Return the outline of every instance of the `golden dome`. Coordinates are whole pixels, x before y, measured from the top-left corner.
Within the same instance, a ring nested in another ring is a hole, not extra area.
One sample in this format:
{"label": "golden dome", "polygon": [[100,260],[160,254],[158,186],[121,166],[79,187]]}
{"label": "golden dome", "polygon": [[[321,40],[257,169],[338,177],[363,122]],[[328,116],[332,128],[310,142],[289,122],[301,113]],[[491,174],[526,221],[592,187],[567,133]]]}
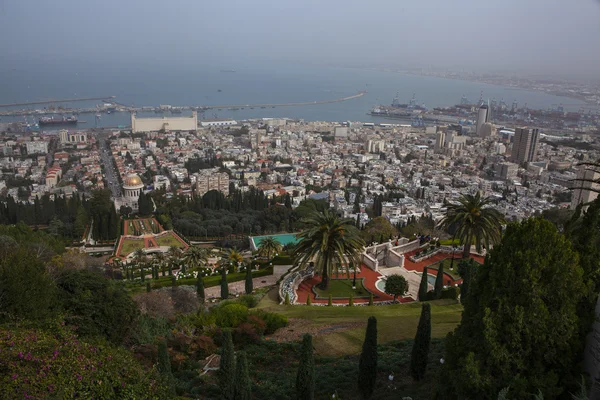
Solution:
{"label": "golden dome", "polygon": [[124,186],[132,187],[139,186],[143,186],[142,180],[141,179],[137,174],[133,173],[127,175],[124,180]]}

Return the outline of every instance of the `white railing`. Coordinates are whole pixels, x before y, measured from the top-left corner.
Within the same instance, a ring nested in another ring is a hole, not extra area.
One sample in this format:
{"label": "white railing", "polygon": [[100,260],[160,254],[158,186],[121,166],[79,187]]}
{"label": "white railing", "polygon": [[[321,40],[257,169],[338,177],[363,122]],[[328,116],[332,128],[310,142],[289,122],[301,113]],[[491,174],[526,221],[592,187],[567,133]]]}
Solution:
{"label": "white railing", "polygon": [[297,300],[297,290],[301,283],[306,280],[314,276],[314,268],[310,267],[309,268],[296,271],[288,275],[281,283],[279,289],[280,304],[284,304],[286,297],[286,293],[289,298],[290,304],[295,304]]}

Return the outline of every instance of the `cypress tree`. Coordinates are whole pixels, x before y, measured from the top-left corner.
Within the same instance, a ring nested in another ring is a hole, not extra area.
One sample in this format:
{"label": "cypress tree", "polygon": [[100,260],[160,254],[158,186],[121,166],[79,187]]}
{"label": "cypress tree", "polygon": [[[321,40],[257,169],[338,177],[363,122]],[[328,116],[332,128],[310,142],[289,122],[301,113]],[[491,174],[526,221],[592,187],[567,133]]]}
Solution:
{"label": "cypress tree", "polygon": [[465,305],[466,303],[469,290],[469,287],[473,277],[473,266],[471,261],[467,262],[461,262],[459,265],[459,273],[463,279],[463,282],[460,289],[460,300],[461,304]]}
{"label": "cypress tree", "polygon": [[328,306],[332,306],[332,296],[333,295],[329,294],[328,302]]}
{"label": "cypress tree", "polygon": [[290,305],[290,299],[289,294],[287,291],[285,295],[284,305]]}
{"label": "cypress tree", "polygon": [[236,365],[235,392],[235,400],[251,400],[251,381],[249,376],[248,367],[247,356],[243,352],[238,354]]}
{"label": "cypress tree", "polygon": [[428,276],[427,272],[428,270],[426,266],[423,271],[418,293],[418,300],[421,301],[425,301],[428,289],[428,282],[427,278]]}
{"label": "cypress tree", "polygon": [[441,298],[443,289],[443,283],[444,269],[443,262],[440,262],[438,268],[438,272],[435,283],[434,288],[436,298],[439,299]]}
{"label": "cypress tree", "polygon": [[152,283],[148,282],[146,284],[146,292],[151,292],[151,284]]}
{"label": "cypress tree", "polygon": [[374,294],[370,293],[369,301],[368,305],[371,306],[373,306],[373,295]]}
{"label": "cypress tree", "polygon": [[360,357],[359,364],[358,387],[363,399],[369,399],[371,396],[375,388],[377,373],[377,319],[373,316],[368,319],[368,322],[365,338]]}
{"label": "cypress tree", "polygon": [[354,305],[353,295],[351,293],[349,300],[349,304],[347,305],[352,306]]}
{"label": "cypress tree", "polygon": [[223,267],[221,271],[221,297],[222,299],[226,299],[229,297],[229,293],[225,267]]}
{"label": "cypress tree", "polygon": [[314,397],[315,383],[314,357],[313,353],[312,336],[306,333],[303,337],[302,346],[300,352],[300,360],[296,380],[296,398],[299,400],[313,400]]}
{"label": "cypress tree", "polygon": [[425,375],[428,359],[431,336],[431,328],[430,303],[422,303],[422,310],[415,338],[412,350],[410,368],[411,376],[417,381],[422,379]]}
{"label": "cypress tree", "polygon": [[145,273],[144,266],[145,265],[141,264],[140,269],[140,273],[141,281],[144,282],[145,280]]}
{"label": "cypress tree", "polygon": [[171,374],[171,366],[167,346],[165,341],[158,342],[158,371],[163,375],[167,375]]}
{"label": "cypress tree", "polygon": [[251,267],[249,264],[247,267],[245,281],[245,293],[247,294],[251,294],[253,290],[253,285],[252,276]]}
{"label": "cypress tree", "polygon": [[307,295],[306,305],[310,306],[311,304],[312,306],[312,301],[310,295],[311,294]]}
{"label": "cypress tree", "polygon": [[235,397],[235,374],[236,370],[234,349],[232,339],[231,331],[225,330],[223,333],[223,343],[218,376],[223,397],[227,400],[233,400]]}
{"label": "cypress tree", "polygon": [[205,297],[205,291],[203,279],[200,273],[198,273],[196,285],[196,291],[198,300],[202,303],[204,303]]}
{"label": "cypress tree", "polygon": [[171,369],[171,365],[166,343],[165,341],[161,341],[158,345],[158,370],[161,376],[169,388],[169,392],[173,395],[175,394],[175,388],[173,380],[174,380]]}

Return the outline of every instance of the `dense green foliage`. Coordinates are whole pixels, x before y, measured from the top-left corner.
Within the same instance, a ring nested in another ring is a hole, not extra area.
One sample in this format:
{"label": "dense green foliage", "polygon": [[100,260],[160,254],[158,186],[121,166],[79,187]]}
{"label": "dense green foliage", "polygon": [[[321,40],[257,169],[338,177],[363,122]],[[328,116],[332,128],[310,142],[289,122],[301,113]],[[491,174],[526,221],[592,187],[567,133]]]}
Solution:
{"label": "dense green foliage", "polygon": [[444,283],[443,285],[444,277],[444,267],[443,263],[440,263],[439,265],[435,283],[434,286],[434,291],[436,295],[436,298],[440,299],[442,294]]}
{"label": "dense green foliage", "polygon": [[377,337],[377,321],[375,317],[369,317],[365,337],[359,361],[358,389],[363,399],[369,399],[375,390],[377,375],[378,350]]}
{"label": "dense green foliage", "polygon": [[346,263],[346,258],[351,262],[358,259],[360,253],[364,247],[364,242],[360,237],[358,229],[354,225],[354,220],[342,220],[334,213],[327,210],[322,213],[314,213],[304,220],[307,229],[298,234],[299,241],[294,250],[294,254],[299,265],[304,266],[314,261],[316,270],[321,274],[320,288],[328,289],[331,274],[343,268]]}
{"label": "dense green foliage", "polygon": [[84,271],[69,271],[62,274],[57,281],[58,291],[61,306],[66,313],[66,321],[76,327],[78,334],[88,336],[100,336],[114,343],[121,343],[127,336],[131,329],[137,313],[137,307],[129,295],[119,283],[107,279],[98,273],[82,270]]}
{"label": "dense green foliage", "polygon": [[203,196],[188,199],[184,196],[176,196],[168,197],[164,191],[155,191],[152,195],[157,207],[156,212],[162,222],[169,222],[176,230],[189,237],[227,237],[231,235],[240,235],[257,234],[293,230],[293,226],[290,226],[290,218],[292,211],[284,206],[276,206],[277,200],[270,202],[262,191],[252,188],[248,191],[232,190],[228,197],[215,190],[207,192]]}
{"label": "dense green foliage", "polygon": [[1,235],[0,240],[0,321],[23,320],[40,320],[51,316],[56,309],[56,289],[41,260],[27,246],[19,245],[9,236]]}
{"label": "dense green foliage", "polygon": [[428,269],[429,268],[425,267],[422,274],[419,288],[418,293],[418,300],[421,301],[426,301],[427,294],[428,290]]}
{"label": "dense green foliage", "polygon": [[199,273],[196,280],[196,293],[198,298],[200,302],[204,302],[205,298],[205,293],[204,280],[203,278]]}
{"label": "dense green foliage", "polygon": [[579,345],[577,308],[583,293],[582,269],[578,264],[578,257],[567,240],[550,222],[540,219],[530,219],[518,224],[509,225],[501,243],[492,250],[469,287],[469,292],[461,324],[447,339],[446,360],[440,380],[443,386],[439,393],[442,398],[490,398],[506,387],[510,387],[511,397],[522,398],[541,389],[546,398],[556,398],[573,388],[577,381],[576,372]]}
{"label": "dense green foliage", "polygon": [[600,291],[600,197],[593,201],[589,206],[585,212],[581,213],[580,209],[578,209],[569,224],[568,234],[573,243],[574,249],[579,252],[580,265],[582,269],[585,288],[584,293],[579,309],[579,314],[581,318],[581,330],[580,335],[583,340],[588,333],[591,325],[595,316],[594,310],[596,305],[597,298]]}
{"label": "dense green foliage", "polygon": [[417,381],[424,378],[427,367],[431,337],[431,307],[429,303],[422,303],[422,310],[414,342],[411,356],[410,371],[411,376]]}
{"label": "dense green foliage", "polygon": [[236,365],[235,388],[235,400],[251,400],[252,391],[251,393],[252,388],[250,379],[249,374],[247,358],[244,352],[240,352],[237,356]]}
{"label": "dense green foliage", "polygon": [[310,400],[314,399],[315,381],[314,356],[313,353],[312,336],[308,334],[304,334],[302,342],[302,346],[300,352],[300,358],[296,380],[296,398],[299,400]]}
{"label": "dense green foliage", "polygon": [[229,296],[229,291],[227,277],[225,268],[222,268],[221,271],[221,299],[227,299]]}
{"label": "dense green foliage", "polygon": [[0,398],[7,399],[25,398],[48,399],[76,398],[121,399],[164,398],[165,394],[155,369],[144,369],[127,350],[102,343],[88,342],[79,338],[67,328],[57,323],[45,329],[20,327],[13,325],[0,328],[0,348],[2,352],[0,359]]}
{"label": "dense green foliage", "polygon": [[395,274],[387,277],[385,284],[385,293],[389,294],[393,296],[395,301],[398,296],[403,296],[408,289],[408,283],[404,277],[400,275]]}
{"label": "dense green foliage", "polygon": [[272,236],[269,236],[262,239],[258,247],[258,254],[269,259],[274,255],[280,252],[282,248],[281,244],[277,239]]}
{"label": "dense green foliage", "polygon": [[158,343],[158,356],[157,354],[158,362],[157,368],[165,385],[168,389],[169,393],[175,394],[174,380],[171,367],[171,363],[170,358],[168,352],[167,343],[163,340]]}
{"label": "dense green foliage", "polygon": [[223,333],[223,344],[220,361],[219,370],[218,372],[220,385],[223,398],[227,400],[234,400],[235,394],[235,387],[236,367],[234,350],[231,332],[232,331],[226,330]]}
{"label": "dense green foliage", "polygon": [[477,272],[478,264],[474,260],[470,259],[468,260],[461,260],[458,265],[458,269],[459,275],[463,278],[463,282],[460,289],[461,297],[461,303],[465,305],[468,298],[470,284],[475,277]]}
{"label": "dense green foliage", "polygon": [[247,294],[251,294],[253,290],[253,284],[251,267],[249,266],[248,266],[246,271],[245,284],[245,293]]}
{"label": "dense green foliage", "polygon": [[361,235],[365,242],[369,244],[372,239],[379,241],[382,237],[384,240],[388,240],[393,237],[397,236],[398,232],[396,228],[391,224],[387,218],[380,216],[377,217],[372,219],[364,226],[361,232]]}
{"label": "dense green foliage", "polygon": [[504,218],[500,212],[491,206],[493,199],[492,197],[482,198],[480,192],[473,196],[468,194],[460,197],[457,204],[448,204],[446,214],[439,225],[453,231],[453,236],[459,239],[461,244],[464,246],[463,253],[463,258],[468,258],[470,253],[470,246],[474,242],[478,252],[484,248],[488,249],[492,245],[500,241],[501,235],[501,226],[505,223]]}

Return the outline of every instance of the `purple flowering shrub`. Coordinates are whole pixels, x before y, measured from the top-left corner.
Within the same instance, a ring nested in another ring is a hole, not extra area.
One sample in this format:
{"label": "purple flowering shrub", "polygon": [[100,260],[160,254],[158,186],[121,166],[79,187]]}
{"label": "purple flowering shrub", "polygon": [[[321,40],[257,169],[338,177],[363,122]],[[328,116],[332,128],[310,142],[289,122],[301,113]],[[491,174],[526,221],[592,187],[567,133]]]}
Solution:
{"label": "purple flowering shrub", "polygon": [[69,398],[102,399],[116,398],[123,399],[161,398],[165,395],[155,368],[148,369],[140,365],[126,349],[107,344],[92,343],[81,340],[67,327],[59,325],[50,331],[20,327],[0,327],[0,370],[4,372],[0,377],[0,398],[14,399]]}

